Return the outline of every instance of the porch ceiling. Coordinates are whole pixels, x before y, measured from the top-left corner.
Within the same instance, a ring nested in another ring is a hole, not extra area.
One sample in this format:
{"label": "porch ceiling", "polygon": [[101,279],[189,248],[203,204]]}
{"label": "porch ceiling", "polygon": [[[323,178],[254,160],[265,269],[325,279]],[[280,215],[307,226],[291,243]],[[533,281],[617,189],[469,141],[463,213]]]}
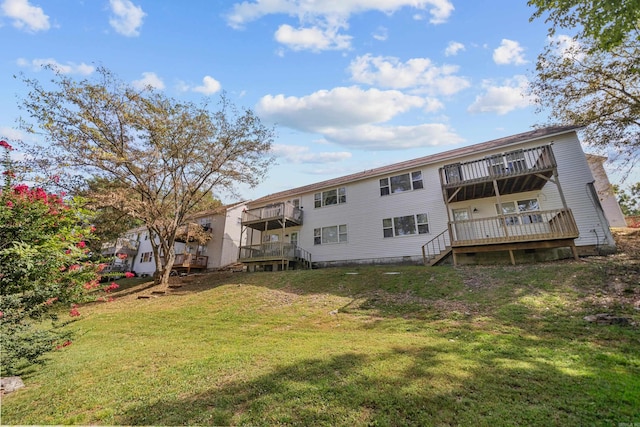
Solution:
{"label": "porch ceiling", "polygon": [[[283,227],[282,219],[270,219],[266,220],[259,220],[253,221],[243,222],[243,225],[247,227],[255,230],[264,231],[269,230],[282,229]],[[301,225],[299,221],[296,221],[285,217],[284,222],[285,222],[284,227],[292,227]]]}

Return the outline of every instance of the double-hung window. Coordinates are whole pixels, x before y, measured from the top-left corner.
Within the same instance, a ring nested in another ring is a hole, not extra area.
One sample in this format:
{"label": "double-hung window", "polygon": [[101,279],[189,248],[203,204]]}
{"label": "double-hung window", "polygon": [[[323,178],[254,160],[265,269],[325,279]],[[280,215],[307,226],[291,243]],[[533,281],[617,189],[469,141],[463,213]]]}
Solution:
{"label": "double-hung window", "polygon": [[324,191],[320,192],[314,194],[314,207],[317,208],[333,205],[346,203],[346,187],[340,187],[338,188]]}
{"label": "double-hung window", "polygon": [[385,238],[390,237],[394,237],[418,234],[425,234],[429,233],[428,216],[425,212],[420,214],[397,217],[383,219],[383,235]]}
{"label": "double-hung window", "polygon": [[144,253],[142,253],[141,256],[140,262],[151,262],[153,252],[146,252]]}
{"label": "double-hung window", "polygon": [[347,225],[338,225],[336,226],[331,226],[319,228],[314,228],[314,245],[330,244],[341,243],[347,243]]}
{"label": "double-hung window", "polygon": [[392,194],[421,189],[423,188],[422,171],[414,171],[414,172],[398,175],[380,179],[380,195],[384,196]]}
{"label": "double-hung window", "polygon": [[[523,200],[520,200],[516,202],[502,202],[502,214],[506,216],[505,221],[507,225],[539,223],[543,221],[542,216],[533,212],[541,210],[537,199],[527,199]],[[496,204],[496,209],[499,215],[500,213],[500,205]]]}

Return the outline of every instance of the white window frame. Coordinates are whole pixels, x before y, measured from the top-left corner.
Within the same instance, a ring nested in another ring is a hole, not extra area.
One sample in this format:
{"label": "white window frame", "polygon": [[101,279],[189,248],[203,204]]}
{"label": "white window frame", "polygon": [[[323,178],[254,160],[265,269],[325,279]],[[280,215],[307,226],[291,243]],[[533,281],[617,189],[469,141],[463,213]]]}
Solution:
{"label": "white window frame", "polygon": [[145,252],[141,254],[140,262],[142,263],[151,262],[151,261],[153,257],[153,252]]}
{"label": "white window frame", "polygon": [[[502,215],[505,215],[505,219],[507,226],[516,225],[538,223],[544,222],[541,215],[534,212],[541,210],[538,198],[532,198],[530,199],[525,199],[513,201],[502,202]],[[500,216],[500,205],[496,203],[496,210]]]}
{"label": "white window frame", "polygon": [[[332,206],[346,203],[347,200],[346,195],[346,187],[340,187],[334,188],[320,192],[314,193],[314,208],[319,208],[327,206]],[[327,201],[332,199],[335,198],[335,203],[327,203]],[[332,193],[335,192],[335,195],[328,193]]]}
{"label": "white window frame", "polygon": [[[380,188],[380,196],[384,196],[418,190],[424,188],[424,183],[421,169],[405,173],[387,177],[379,180]],[[406,185],[406,184],[408,184],[408,189]]]}
{"label": "white window frame", "polygon": [[[430,234],[428,213],[420,213],[418,214],[401,216],[399,217],[384,218],[382,221],[383,225],[383,238],[400,237],[422,234]],[[399,227],[406,218],[411,218],[412,228],[409,232],[400,234],[398,233]]]}
{"label": "white window frame", "polygon": [[336,244],[347,243],[348,239],[347,226],[346,224],[341,224],[341,225],[322,227],[314,229],[314,245],[319,245]]}

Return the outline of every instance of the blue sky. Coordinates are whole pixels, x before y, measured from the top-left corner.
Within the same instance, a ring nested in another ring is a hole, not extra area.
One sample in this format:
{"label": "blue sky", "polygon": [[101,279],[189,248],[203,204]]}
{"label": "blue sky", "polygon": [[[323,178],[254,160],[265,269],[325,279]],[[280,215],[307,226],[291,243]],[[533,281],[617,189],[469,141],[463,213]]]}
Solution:
{"label": "blue sky", "polygon": [[267,180],[254,189],[241,189],[242,198],[251,198],[363,170],[530,130],[532,126],[547,122],[546,114],[537,114],[525,91],[535,72],[535,59],[548,41],[546,24],[542,21],[528,22],[533,11],[524,0],[243,0],[175,1],[161,0],[0,0],[0,79],[3,95],[0,104],[0,138],[29,142],[30,137],[15,128],[19,115],[18,100],[26,95],[26,87],[12,76],[20,73],[43,80],[49,77],[40,67],[48,63],[78,79],[87,78],[102,64],[133,85],[150,84],[177,99],[198,102],[205,97],[217,98],[223,90],[237,106],[253,108],[267,125],[275,124],[277,135],[273,150],[278,159]]}

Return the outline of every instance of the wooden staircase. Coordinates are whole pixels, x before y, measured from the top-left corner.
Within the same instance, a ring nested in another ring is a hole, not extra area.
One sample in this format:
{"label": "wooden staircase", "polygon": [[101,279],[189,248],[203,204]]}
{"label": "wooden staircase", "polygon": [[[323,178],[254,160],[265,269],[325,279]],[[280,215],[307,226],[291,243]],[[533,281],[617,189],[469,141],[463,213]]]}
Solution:
{"label": "wooden staircase", "polygon": [[425,266],[434,266],[451,253],[451,244],[448,230],[445,230],[422,246],[423,261]]}

